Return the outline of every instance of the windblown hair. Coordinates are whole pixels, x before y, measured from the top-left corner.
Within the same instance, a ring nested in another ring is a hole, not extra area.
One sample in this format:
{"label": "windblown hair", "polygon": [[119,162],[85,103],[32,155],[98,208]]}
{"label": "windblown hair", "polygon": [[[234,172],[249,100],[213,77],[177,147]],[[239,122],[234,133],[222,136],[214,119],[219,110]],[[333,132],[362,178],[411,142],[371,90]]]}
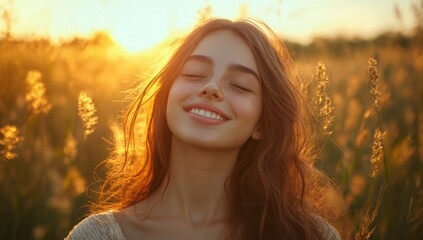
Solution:
{"label": "windblown hair", "polygon": [[[122,209],[144,200],[159,188],[162,183],[166,184],[169,167],[171,136],[165,115],[168,96],[171,85],[189,56],[202,39],[211,33],[220,30],[229,30],[241,37],[252,51],[257,67],[262,89],[263,102],[262,113],[259,120],[259,126],[262,136],[260,140],[249,139],[241,148],[236,164],[230,177],[226,182],[226,191],[230,200],[230,218],[224,235],[229,239],[328,239],[327,225],[323,219],[327,218],[327,208],[322,205],[326,192],[322,190],[328,186],[326,177],[313,167],[314,158],[313,135],[310,131],[307,106],[292,69],[290,56],[283,44],[265,24],[251,20],[232,21],[221,19],[211,19],[195,28],[191,33],[181,40],[179,45],[161,70],[143,87],[138,96],[128,109],[123,123],[125,147],[124,154],[113,154],[107,161],[107,177],[100,191],[100,202],[93,208],[95,212],[113,209]],[[139,139],[138,135],[144,135],[143,141]]]}

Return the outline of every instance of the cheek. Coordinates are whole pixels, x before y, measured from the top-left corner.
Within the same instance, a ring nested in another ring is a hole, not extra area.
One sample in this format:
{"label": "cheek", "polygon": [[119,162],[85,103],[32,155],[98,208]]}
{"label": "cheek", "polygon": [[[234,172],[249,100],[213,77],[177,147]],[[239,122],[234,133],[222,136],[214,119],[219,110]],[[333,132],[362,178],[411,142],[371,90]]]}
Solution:
{"label": "cheek", "polygon": [[252,105],[250,110],[251,116],[250,116],[253,120],[254,118],[254,124],[257,125],[260,118],[262,112],[262,108],[261,104],[255,104],[257,105]]}
{"label": "cheek", "polygon": [[175,81],[171,86],[169,90],[167,105],[169,106],[170,105],[180,98],[183,93],[183,88],[180,87],[180,85],[176,79]]}
{"label": "cheek", "polygon": [[171,102],[172,100],[176,100],[184,97],[190,94],[194,91],[193,88],[192,84],[188,84],[183,81],[185,80],[177,79],[176,79],[171,86],[169,91],[169,95],[168,102]]}
{"label": "cheek", "polygon": [[262,110],[262,104],[260,98],[254,97],[253,98],[247,99],[237,99],[233,101],[233,105],[239,115],[241,115],[249,120],[253,121],[257,121],[260,117]]}
{"label": "cheek", "polygon": [[173,84],[169,90],[169,93],[165,111],[166,111],[166,119],[168,127],[172,130],[174,125],[178,123],[174,122],[177,120],[177,117],[175,109],[177,109],[178,106],[177,103],[179,97],[178,96],[178,91],[177,89]]}
{"label": "cheek", "polygon": [[167,107],[166,111],[168,115],[169,114],[173,111],[171,110],[174,109],[180,106],[181,102],[185,99],[191,95],[194,90],[188,85],[190,84],[185,84],[179,80],[177,79],[176,79],[170,88],[169,91],[167,103]]}
{"label": "cheek", "polygon": [[178,97],[177,92],[173,86],[170,89],[166,106],[166,114],[167,118],[171,117],[173,112],[172,109],[174,109],[176,106],[176,101]]}

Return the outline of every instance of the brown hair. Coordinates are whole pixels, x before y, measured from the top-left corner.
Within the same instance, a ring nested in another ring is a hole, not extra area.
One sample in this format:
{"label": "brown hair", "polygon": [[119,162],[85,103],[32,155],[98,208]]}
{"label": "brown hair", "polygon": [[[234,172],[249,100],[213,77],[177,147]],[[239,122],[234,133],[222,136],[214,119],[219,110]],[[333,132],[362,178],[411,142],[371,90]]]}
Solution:
{"label": "brown hair", "polygon": [[[265,24],[250,20],[231,21],[222,19],[212,19],[200,25],[184,38],[169,60],[159,72],[149,81],[129,108],[124,119],[124,132],[125,150],[123,155],[115,154],[107,160],[108,172],[107,177],[100,191],[100,201],[95,207],[96,211],[125,208],[143,200],[152,194],[166,179],[169,168],[171,137],[165,114],[168,94],[173,81],[177,76],[186,60],[201,40],[210,33],[224,29],[234,32],[246,42],[254,56],[262,86],[263,106],[259,124],[262,136],[260,140],[249,139],[242,147],[230,178],[226,181],[226,189],[230,199],[230,220],[227,226],[226,236],[230,239],[324,239],[328,237],[325,232],[324,221],[319,216],[325,217],[326,208],[322,208],[320,201],[324,195],[321,183],[326,183],[324,175],[314,168],[313,143],[309,130],[306,104],[292,71],[291,59],[285,47]],[[140,130],[145,135],[144,142],[137,139]],[[138,126],[141,118],[146,125],[142,127]]]}

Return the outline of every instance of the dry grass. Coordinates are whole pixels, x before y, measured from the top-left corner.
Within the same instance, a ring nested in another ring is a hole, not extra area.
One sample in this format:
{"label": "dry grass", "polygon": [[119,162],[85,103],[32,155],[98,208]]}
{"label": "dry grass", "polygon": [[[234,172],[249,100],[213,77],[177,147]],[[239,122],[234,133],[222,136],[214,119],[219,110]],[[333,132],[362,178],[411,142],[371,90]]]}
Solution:
{"label": "dry grass", "polygon": [[2,134],[2,138],[0,138],[0,144],[2,147],[0,153],[5,159],[10,160],[15,158],[18,156],[15,150],[16,146],[19,142],[23,140],[24,139],[19,136],[19,130],[16,126],[12,125],[7,125],[1,128],[0,129],[0,133]]}
{"label": "dry grass", "polygon": [[[104,139],[121,138],[116,123],[116,117],[125,105],[118,101],[126,97],[121,90],[133,87],[132,83],[135,75],[142,72],[151,57],[147,55],[131,56],[122,55],[102,34],[92,39],[76,39],[72,42],[53,47],[48,41],[0,41],[0,82],[0,153],[3,161],[0,161],[0,213],[14,217],[0,220],[0,239],[62,239],[85,212],[83,206],[90,201],[95,201],[96,195],[84,190],[94,182],[92,175],[94,168],[113,150]],[[418,38],[392,35],[385,35],[372,41],[332,40],[318,39],[309,46],[298,46],[292,50],[300,75],[316,91],[308,91],[310,104],[314,105],[321,129],[321,139],[325,139],[321,150],[322,168],[332,178],[346,196],[348,207],[357,229],[350,237],[357,239],[414,239],[420,239],[422,226],[421,215],[422,160],[423,118],[421,104],[423,89],[420,79],[423,74],[423,49]],[[84,91],[90,92],[92,99]],[[376,61],[368,56],[375,56]]]}
{"label": "dry grass", "polygon": [[84,128],[84,137],[86,138],[94,132],[97,124],[98,122],[98,118],[96,115],[96,108],[91,98],[85,92],[81,92],[78,98],[78,114],[82,121]]}
{"label": "dry grass", "polygon": [[323,133],[326,135],[332,134],[331,127],[334,121],[334,108],[332,99],[329,94],[327,89],[329,85],[329,76],[327,75],[326,68],[325,64],[323,62],[319,62],[316,69],[317,88],[314,100],[315,111],[317,116],[319,119],[323,129]]}
{"label": "dry grass", "polygon": [[41,80],[42,74],[38,71],[32,70],[27,73],[26,82],[27,86],[27,90],[25,97],[26,102],[30,109],[33,114],[47,114],[51,108],[51,104],[47,100],[45,96],[46,89],[44,84]]}

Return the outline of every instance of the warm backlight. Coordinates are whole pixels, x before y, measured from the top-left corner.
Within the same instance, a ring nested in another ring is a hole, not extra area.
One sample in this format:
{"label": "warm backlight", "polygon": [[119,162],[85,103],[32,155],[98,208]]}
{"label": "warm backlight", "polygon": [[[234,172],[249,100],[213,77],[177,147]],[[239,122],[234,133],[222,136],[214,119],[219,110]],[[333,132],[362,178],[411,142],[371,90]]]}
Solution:
{"label": "warm backlight", "polygon": [[197,21],[197,13],[199,9],[203,8],[206,4],[200,1],[159,1],[124,0],[120,1],[102,1],[102,10],[99,14],[103,26],[110,34],[116,42],[129,52],[136,53],[150,48],[160,43],[176,32],[185,31],[188,26],[192,26]]}
{"label": "warm backlight", "polygon": [[136,53],[142,51],[151,47],[159,43],[165,39],[168,35],[168,31],[166,31],[166,26],[157,26],[153,28],[155,26],[140,26],[137,28],[122,28],[110,29],[109,32],[113,39],[122,47],[127,51],[132,53]]}
{"label": "warm backlight", "polygon": [[[182,0],[178,1],[160,0],[88,0],[84,1],[62,0],[24,0],[14,1],[0,0],[0,31],[0,39],[8,30],[13,38],[47,37],[55,41],[70,39],[74,37],[88,37],[96,32],[108,32],[116,42],[129,52],[139,52],[158,44],[172,33],[179,32],[185,32],[191,28],[197,20],[200,13],[207,12],[202,10],[209,9],[212,16],[234,19],[240,16],[248,16],[261,19],[284,38],[303,43],[307,43],[317,36],[333,37],[338,36],[349,37],[353,36],[364,37],[377,36],[382,30],[411,32],[415,24],[414,14],[411,10],[412,3],[416,5],[419,0],[403,0],[390,4],[382,4],[383,0],[368,1],[364,0],[352,0],[346,1],[328,0],[327,5],[315,0],[304,0],[300,1],[290,0],[283,1],[269,0],[233,0],[229,1],[213,0]],[[401,13],[401,19],[395,17],[392,6],[397,6]]]}
{"label": "warm backlight", "polygon": [[171,29],[171,16],[161,9],[155,6],[150,5],[143,1],[128,1],[127,4],[118,4],[115,2],[111,2],[107,7],[109,18],[105,23],[105,27],[115,41],[127,51],[135,53],[149,48],[159,43],[169,36]]}

